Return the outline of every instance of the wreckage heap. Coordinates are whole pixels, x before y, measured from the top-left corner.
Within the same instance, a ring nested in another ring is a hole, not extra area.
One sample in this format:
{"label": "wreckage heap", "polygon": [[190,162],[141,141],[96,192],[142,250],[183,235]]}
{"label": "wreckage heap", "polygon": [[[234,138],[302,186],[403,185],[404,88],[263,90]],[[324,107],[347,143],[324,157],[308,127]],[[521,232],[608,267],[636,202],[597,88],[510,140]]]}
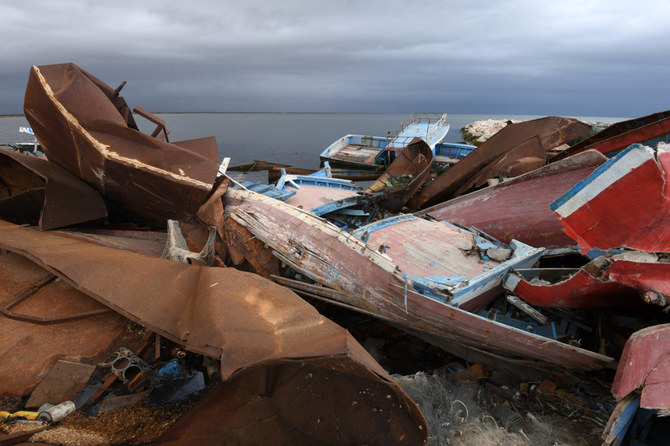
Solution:
{"label": "wreckage heap", "polygon": [[[141,442],[263,444],[425,444],[431,431],[422,410],[347,330],[318,312],[314,306],[323,304],[382,321],[446,352],[501,373],[511,371],[519,379],[551,373],[596,372],[607,377],[607,368],[617,368],[612,393],[620,400],[602,436],[608,445],[641,433],[630,430],[631,412],[665,415],[670,408],[670,391],[666,377],[667,349],[656,342],[667,337],[670,286],[668,186],[668,134],[664,112],[593,135],[590,125],[559,116],[509,124],[446,171],[431,171],[435,155],[421,139],[413,139],[367,190],[329,177],[329,168],[311,176],[284,173],[276,185],[243,185],[225,175],[213,137],[170,143],[165,122],[138,106],[133,112],[157,125],[153,134],[142,133],[120,92],[72,63],[31,68],[25,98],[25,114],[47,158],[41,159],[0,148],[0,278],[6,285],[0,293],[5,359],[0,369],[5,425],[0,441],[53,441],[57,435],[76,435],[57,424],[75,409],[80,425],[93,422],[89,415],[141,407],[162,427],[147,427]],[[27,429],[11,429],[17,419],[28,420]],[[137,441],[114,436],[115,443]]]}

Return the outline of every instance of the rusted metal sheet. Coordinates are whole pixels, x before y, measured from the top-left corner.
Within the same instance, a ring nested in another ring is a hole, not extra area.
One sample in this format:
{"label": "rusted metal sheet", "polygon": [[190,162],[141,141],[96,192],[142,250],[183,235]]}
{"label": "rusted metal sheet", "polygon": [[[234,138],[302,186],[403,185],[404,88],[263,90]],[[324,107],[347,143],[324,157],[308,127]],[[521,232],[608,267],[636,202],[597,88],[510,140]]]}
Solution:
{"label": "rusted metal sheet", "polygon": [[640,407],[652,409],[670,410],[670,324],[648,327],[633,334],[625,345],[614,380],[612,387],[613,394],[618,398],[623,398],[637,390],[641,391]]}
{"label": "rusted metal sheet", "polygon": [[53,404],[57,402],[74,401],[77,396],[88,382],[96,368],[94,364],[84,364],[76,362],[58,360],[52,369],[48,372],[46,376],[34,390],[25,405],[25,408],[38,408],[46,403]]}
{"label": "rusted metal sheet", "polygon": [[[281,360],[267,368],[255,367],[216,388],[170,429],[159,444],[168,445],[219,444],[223,438],[226,444],[247,445],[298,445],[333,444],[352,445],[356,444],[379,445],[401,444],[422,445],[426,439],[420,435],[425,424],[417,431],[416,426],[402,426],[397,413],[406,409],[415,411],[417,407],[411,401],[400,399],[398,394],[390,392],[381,380],[371,379],[369,372],[354,358],[341,358],[341,367],[333,368],[332,361],[322,358],[307,358],[299,360]],[[256,421],[255,425],[249,425],[249,420]]]}
{"label": "rusted metal sheet", "polygon": [[588,251],[596,247],[602,249],[625,247],[652,252],[670,252],[670,183],[667,179],[670,168],[670,145],[660,144],[657,150],[645,146],[633,145],[595,170],[589,177],[582,181],[552,203],[551,207],[559,216],[567,234],[577,241],[580,247]]}
{"label": "rusted metal sheet", "polygon": [[0,314],[0,357],[0,395],[20,397],[31,391],[48,373],[59,359],[95,364],[105,358],[110,350],[118,348],[119,344],[132,340],[133,333],[126,329],[129,323],[125,317],[110,311],[105,311],[106,307],[83,293],[74,289],[25,257],[0,250],[0,304],[5,309],[12,303],[16,303],[9,313]]}
{"label": "rusted metal sheet", "polygon": [[[395,159],[378,179],[365,190],[366,193],[384,192],[379,206],[390,211],[399,211],[403,207],[422,185],[429,173],[434,158],[433,151],[424,141],[415,138],[412,142],[402,149]],[[393,187],[394,180],[401,183],[401,187]],[[409,182],[405,182],[404,178],[410,178]]]}
{"label": "rusted metal sheet", "polygon": [[409,203],[411,208],[420,209],[463,194],[476,186],[485,184],[489,178],[506,177],[522,174],[544,165],[546,151],[585,135],[591,131],[591,127],[574,119],[558,117],[547,117],[508,125],[459,162],[423,188]]}
{"label": "rusted metal sheet", "polygon": [[49,160],[60,165],[78,176],[115,204],[115,213],[163,226],[168,218],[185,220],[192,216],[207,196],[212,186],[219,164],[215,138],[203,138],[198,140],[170,143],[139,131],[124,100],[119,96],[120,86],[116,91],[73,63],[31,67],[24,103],[24,113]]}
{"label": "rusted metal sheet", "polygon": [[[287,444],[294,438],[309,436],[316,443],[342,444],[363,443],[374,437],[376,444],[420,444],[427,439],[427,425],[418,408],[374,359],[343,329],[324,317],[290,290],[258,276],[233,269],[203,267],[143,256],[132,252],[119,250],[54,233],[41,232],[0,221],[0,247],[19,254],[56,274],[63,280],[107,306],[191,351],[219,360],[223,381],[236,380],[253,384],[253,391],[246,386],[230,397],[243,406],[270,394],[277,414],[295,411],[291,407],[294,401],[301,401],[300,406],[319,407],[327,414],[339,413],[352,405],[351,395],[357,395],[356,403],[365,409],[357,419],[346,417],[352,424],[338,424],[337,419],[328,421],[324,429],[316,419],[307,417],[277,424],[277,444]],[[263,423],[253,411],[240,417],[239,429],[230,430],[224,418],[208,419],[210,431],[221,442],[256,435]],[[294,364],[303,379],[317,376],[326,370],[338,381],[316,380],[305,392],[296,394],[291,381],[285,382],[272,376],[282,376],[277,369],[287,362]],[[383,425],[377,423],[370,427],[370,420],[376,407],[386,407]],[[373,393],[368,391],[372,386],[378,390]]]}
{"label": "rusted metal sheet", "polygon": [[554,159],[562,159],[587,150],[596,150],[604,154],[611,154],[632,144],[639,143],[650,146],[654,146],[660,142],[670,142],[670,110],[615,123],[599,132],[573,145],[568,149],[558,154]]}
{"label": "rusted metal sheet", "polygon": [[0,148],[0,217],[24,224],[37,225],[43,231],[98,220],[104,220],[107,216],[107,210],[101,195],[78,178],[63,168],[48,161],[14,151]]}
{"label": "rusted metal sheet", "polygon": [[75,230],[61,230],[60,232],[64,233],[71,237],[83,239],[118,249],[126,249],[131,251],[149,256],[158,257],[162,255],[166,245],[167,237],[166,232],[111,229],[91,227],[80,227]]}
{"label": "rusted metal sheet", "polygon": [[309,213],[261,195],[239,190],[229,189],[223,197],[226,215],[246,227],[251,233],[278,253],[282,261],[298,272],[335,293],[323,292],[323,298],[332,297],[351,308],[393,323],[424,338],[448,351],[463,351],[464,346],[480,351],[548,362],[565,368],[598,369],[611,362],[611,358],[504,325],[418,293],[408,284],[406,276],[389,257],[363,241]]}
{"label": "rusted metal sheet", "polygon": [[436,219],[468,226],[473,226],[507,244],[515,239],[532,246],[554,248],[574,245],[575,241],[564,232],[560,220],[550,207],[550,203],[565,193],[577,183],[588,176],[600,165],[606,161],[606,157],[595,151],[587,151],[495,185],[444,202],[416,213],[416,215],[428,215]]}

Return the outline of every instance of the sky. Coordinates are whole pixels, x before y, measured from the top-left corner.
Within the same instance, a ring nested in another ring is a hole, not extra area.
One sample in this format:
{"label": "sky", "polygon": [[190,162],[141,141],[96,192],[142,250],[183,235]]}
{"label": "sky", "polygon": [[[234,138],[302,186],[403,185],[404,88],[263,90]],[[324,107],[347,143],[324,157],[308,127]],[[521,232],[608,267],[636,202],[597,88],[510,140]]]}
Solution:
{"label": "sky", "polygon": [[30,66],[72,62],[114,87],[127,80],[122,94],[128,103],[156,112],[345,112],[392,113],[430,112],[625,117],[637,117],[670,108],[670,3],[666,0],[608,1],[454,0],[417,2],[390,0],[239,0],[116,0],[107,2],[80,0],[11,0],[0,3],[3,43],[0,47],[0,114],[21,114]]}

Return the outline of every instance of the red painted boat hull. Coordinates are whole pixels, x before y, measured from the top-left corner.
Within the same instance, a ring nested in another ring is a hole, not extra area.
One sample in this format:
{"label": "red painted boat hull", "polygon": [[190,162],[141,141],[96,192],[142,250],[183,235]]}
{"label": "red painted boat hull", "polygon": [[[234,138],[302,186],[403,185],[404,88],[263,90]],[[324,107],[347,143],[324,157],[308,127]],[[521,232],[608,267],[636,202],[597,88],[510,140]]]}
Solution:
{"label": "red painted boat hull", "polygon": [[575,241],[565,233],[559,219],[550,208],[549,204],[591,173],[607,159],[596,151],[589,151],[551,164],[518,177],[437,205],[419,212],[415,215],[429,215],[434,218],[467,226],[473,226],[504,243],[510,243],[513,238],[532,246],[551,248],[575,245]]}
{"label": "red painted boat hull", "polygon": [[633,146],[607,162],[586,179],[551,204],[552,209],[558,214],[567,234],[577,241],[579,246],[587,251],[596,248],[605,249],[625,247],[650,252],[670,252],[670,184],[667,177],[670,170],[670,152],[661,148],[656,154],[652,148],[641,146]]}

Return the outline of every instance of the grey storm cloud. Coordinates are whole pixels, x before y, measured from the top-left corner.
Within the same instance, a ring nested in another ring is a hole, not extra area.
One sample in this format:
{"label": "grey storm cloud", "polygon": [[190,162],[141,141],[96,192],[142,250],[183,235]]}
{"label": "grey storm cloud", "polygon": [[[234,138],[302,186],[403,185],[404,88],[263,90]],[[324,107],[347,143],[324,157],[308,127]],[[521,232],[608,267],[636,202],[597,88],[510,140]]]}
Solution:
{"label": "grey storm cloud", "polygon": [[467,0],[410,2],[390,0],[326,1],[307,0],[261,1],[120,1],[110,2],[63,0],[48,2],[26,0],[0,6],[4,34],[0,72],[0,113],[20,113],[29,66],[72,61],[113,86],[129,81],[123,92],[129,102],[156,111],[328,111],[405,113],[413,111],[632,116],[668,109],[670,62],[668,55],[670,4],[666,1],[564,1],[560,2]]}

